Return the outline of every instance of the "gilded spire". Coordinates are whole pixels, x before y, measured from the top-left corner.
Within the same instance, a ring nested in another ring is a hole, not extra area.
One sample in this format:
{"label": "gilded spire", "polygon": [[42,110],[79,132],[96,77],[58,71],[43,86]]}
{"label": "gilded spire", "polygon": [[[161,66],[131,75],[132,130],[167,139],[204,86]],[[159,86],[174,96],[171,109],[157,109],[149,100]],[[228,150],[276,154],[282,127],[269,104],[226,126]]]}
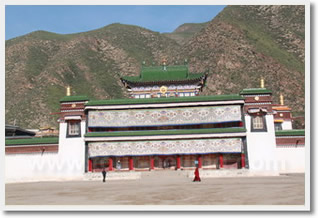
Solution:
{"label": "gilded spire", "polygon": [[71,87],[69,86],[67,86],[66,91],[66,96],[71,96]]}
{"label": "gilded spire", "polygon": [[265,88],[264,83],[264,78],[262,76],[260,82],[260,87],[263,88]]}
{"label": "gilded spire", "polygon": [[284,98],[282,94],[280,94],[280,105],[284,105]]}
{"label": "gilded spire", "polygon": [[163,66],[163,70],[166,71],[166,62],[167,62],[166,58],[163,58],[162,62]]}
{"label": "gilded spire", "polygon": [[165,59],[167,58],[163,58],[162,63],[164,65],[166,65],[167,60]]}

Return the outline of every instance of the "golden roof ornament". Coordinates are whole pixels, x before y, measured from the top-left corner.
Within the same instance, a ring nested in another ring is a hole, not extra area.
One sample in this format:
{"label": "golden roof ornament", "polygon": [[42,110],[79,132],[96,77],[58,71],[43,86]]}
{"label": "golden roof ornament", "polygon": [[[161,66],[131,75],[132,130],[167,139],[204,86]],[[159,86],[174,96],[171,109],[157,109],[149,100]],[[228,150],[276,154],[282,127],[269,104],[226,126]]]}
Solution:
{"label": "golden roof ornament", "polygon": [[162,61],[163,66],[163,70],[166,71],[167,69],[166,68],[166,64],[167,60],[164,58]]}
{"label": "golden roof ornament", "polygon": [[162,63],[165,67],[167,61],[165,57],[164,59],[163,57]]}
{"label": "golden roof ornament", "polygon": [[71,87],[69,86],[67,86],[66,91],[66,96],[71,96]]}
{"label": "golden roof ornament", "polygon": [[163,94],[165,94],[167,92],[168,88],[165,86],[161,86],[160,88],[160,92]]}
{"label": "golden roof ornament", "polygon": [[260,82],[260,87],[263,88],[265,88],[264,83],[264,78],[262,76]]}
{"label": "golden roof ornament", "polygon": [[282,94],[280,94],[280,105],[284,105],[284,98]]}

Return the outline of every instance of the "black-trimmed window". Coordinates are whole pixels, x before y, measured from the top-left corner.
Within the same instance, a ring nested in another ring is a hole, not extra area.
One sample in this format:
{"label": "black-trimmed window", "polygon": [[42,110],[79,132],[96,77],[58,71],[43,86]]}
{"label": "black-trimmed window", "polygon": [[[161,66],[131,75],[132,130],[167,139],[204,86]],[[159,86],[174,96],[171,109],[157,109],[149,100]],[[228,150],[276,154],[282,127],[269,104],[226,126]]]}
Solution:
{"label": "black-trimmed window", "polygon": [[66,136],[69,137],[81,137],[81,132],[80,123],[79,119],[78,121],[76,120],[71,120],[67,122],[67,132]]}
{"label": "black-trimmed window", "polygon": [[251,122],[251,131],[254,132],[267,132],[266,121],[265,116],[263,115],[255,115],[251,117],[252,121]]}
{"label": "black-trimmed window", "polygon": [[276,122],[278,123],[274,123],[275,127],[275,131],[280,130],[282,130],[282,123],[278,122],[280,123]]}

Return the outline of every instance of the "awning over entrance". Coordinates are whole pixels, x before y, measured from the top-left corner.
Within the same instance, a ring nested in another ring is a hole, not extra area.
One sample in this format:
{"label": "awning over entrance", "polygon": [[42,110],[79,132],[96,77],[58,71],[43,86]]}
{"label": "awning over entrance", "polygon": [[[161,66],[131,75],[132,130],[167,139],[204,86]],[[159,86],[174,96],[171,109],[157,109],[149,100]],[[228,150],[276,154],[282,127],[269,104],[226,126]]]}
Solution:
{"label": "awning over entrance", "polygon": [[175,140],[153,141],[138,141],[116,142],[92,142],[88,143],[88,157],[107,156],[117,156],[152,155],[158,155],[181,154],[197,154],[220,153],[240,153],[242,145],[242,138],[227,138],[225,139],[206,139],[184,140]]}
{"label": "awning over entrance", "polygon": [[65,116],[65,118],[63,119],[68,120],[81,120],[81,116]]}

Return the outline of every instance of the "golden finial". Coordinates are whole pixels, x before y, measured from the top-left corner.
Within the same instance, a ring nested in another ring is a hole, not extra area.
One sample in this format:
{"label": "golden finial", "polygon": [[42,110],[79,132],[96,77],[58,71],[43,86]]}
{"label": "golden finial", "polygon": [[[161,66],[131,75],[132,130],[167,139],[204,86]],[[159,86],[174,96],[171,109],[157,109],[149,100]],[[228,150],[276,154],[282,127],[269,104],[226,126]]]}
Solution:
{"label": "golden finial", "polygon": [[261,77],[260,84],[261,88],[262,88],[266,87],[264,85],[264,79],[265,78]]}
{"label": "golden finial", "polygon": [[284,105],[284,98],[282,94],[280,94],[280,104],[283,105]]}
{"label": "golden finial", "polygon": [[71,87],[69,86],[67,86],[66,91],[66,96],[70,96],[71,94]]}
{"label": "golden finial", "polygon": [[162,63],[164,65],[166,65],[167,60],[165,59],[167,58],[163,58]]}
{"label": "golden finial", "polygon": [[164,58],[162,61],[163,66],[163,70],[166,71],[167,70],[166,67],[166,61],[168,61]]}

